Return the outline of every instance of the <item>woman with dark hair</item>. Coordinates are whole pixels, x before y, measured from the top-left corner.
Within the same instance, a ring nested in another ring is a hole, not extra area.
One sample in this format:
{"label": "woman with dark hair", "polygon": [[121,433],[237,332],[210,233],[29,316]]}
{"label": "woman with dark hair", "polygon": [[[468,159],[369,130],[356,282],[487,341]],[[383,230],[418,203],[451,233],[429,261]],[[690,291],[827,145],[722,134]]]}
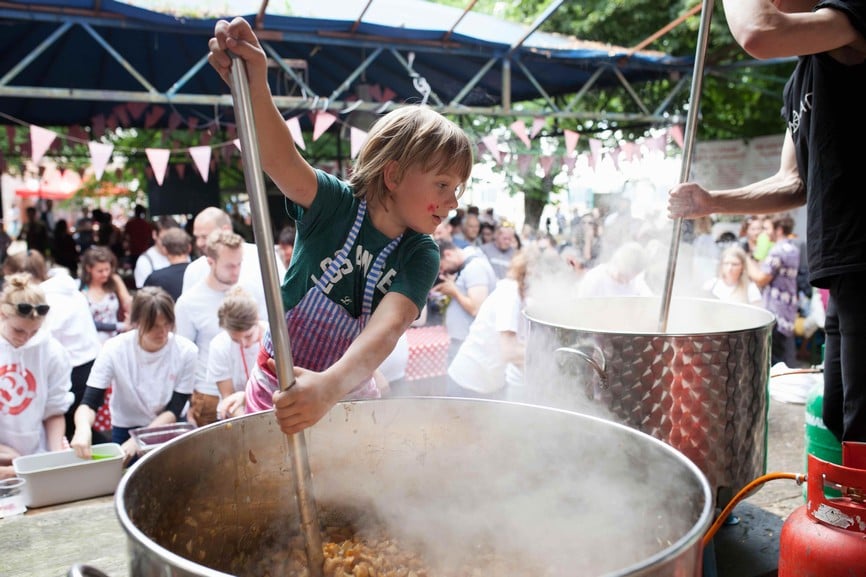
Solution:
{"label": "woman with dark hair", "polygon": [[54,227],[53,238],[51,242],[51,256],[55,264],[68,270],[70,275],[74,278],[78,278],[78,268],[80,257],[78,251],[77,245],[69,230],[68,223],[65,219],[58,219]]}
{"label": "woman with dark hair", "polygon": [[128,316],[132,300],[128,290],[117,272],[117,258],[111,250],[103,246],[94,245],[87,249],[82,258],[80,289],[86,296],[98,332],[103,343],[109,338],[128,329],[124,321]]}
{"label": "woman with dark hair", "polygon": [[191,341],[173,333],[175,323],[174,302],[167,292],[157,287],[144,287],[137,292],[133,301],[130,319],[133,330],[113,337],[104,344],[90,374],[82,403],[75,412],[75,431],[71,445],[79,457],[90,459],[92,443],[91,430],[108,387],[112,385],[113,393],[109,401],[112,420],[112,441],[121,445],[127,462],[137,454],[138,448],[130,434],[130,429],[170,424],[180,420],[181,414],[191,395],[198,349]]}

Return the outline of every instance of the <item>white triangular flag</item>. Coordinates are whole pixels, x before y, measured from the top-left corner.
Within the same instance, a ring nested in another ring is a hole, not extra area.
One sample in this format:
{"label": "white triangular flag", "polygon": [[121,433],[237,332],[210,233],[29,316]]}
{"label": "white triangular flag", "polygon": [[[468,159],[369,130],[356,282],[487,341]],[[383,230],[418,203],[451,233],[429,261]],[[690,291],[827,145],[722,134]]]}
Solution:
{"label": "white triangular flag", "polygon": [[169,160],[170,154],[170,149],[146,148],[145,151],[147,157],[154,172],[154,176],[159,186],[162,186]]}
{"label": "white triangular flag", "polygon": [[206,184],[208,181],[211,153],[212,151],[210,146],[197,146],[191,147],[188,150],[201,177]]}
{"label": "white triangular flag", "polygon": [[315,141],[330,128],[337,119],[338,117],[328,112],[318,111],[315,114],[313,141]]}
{"label": "white triangular flag", "polygon": [[56,137],[56,133],[50,130],[34,125],[30,125],[31,155],[32,162],[37,165]]}
{"label": "white triangular flag", "polygon": [[361,148],[366,141],[368,136],[368,132],[351,126],[350,134],[351,146],[351,157],[352,159],[356,158]]}
{"label": "white triangular flag", "polygon": [[102,179],[105,168],[111,157],[113,151],[114,145],[109,143],[105,143],[90,141],[88,143],[91,158],[91,162],[95,175],[97,181]]}
{"label": "white triangular flag", "polygon": [[288,127],[294,142],[297,146],[303,150],[305,150],[305,143],[303,138],[303,134],[301,129],[298,117],[293,117],[285,121]]}

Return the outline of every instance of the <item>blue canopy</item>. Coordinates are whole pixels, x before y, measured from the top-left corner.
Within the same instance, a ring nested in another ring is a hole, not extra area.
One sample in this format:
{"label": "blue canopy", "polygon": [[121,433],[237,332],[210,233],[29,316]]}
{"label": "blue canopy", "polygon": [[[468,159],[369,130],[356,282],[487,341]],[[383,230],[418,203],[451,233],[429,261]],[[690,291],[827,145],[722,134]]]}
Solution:
{"label": "blue canopy", "polygon": [[[199,0],[70,0],[32,0],[0,2],[0,122],[20,121],[46,126],[89,125],[98,116],[109,117],[120,102],[157,105],[185,121],[194,116],[211,123],[230,115],[231,100],[226,86],[206,62],[207,43],[217,19],[242,15],[250,21],[274,62],[270,82],[279,107],[287,116],[298,110],[325,109],[337,112],[382,110],[389,102],[424,101],[447,114],[521,115],[518,102],[540,100],[551,116],[582,117],[578,104],[582,89],[652,81],[674,73],[690,75],[693,57],[677,58],[658,52],[638,51],[539,32],[534,27],[418,0],[291,0],[291,10],[252,0],[231,1],[238,14],[223,13],[226,4]],[[128,126],[166,126],[172,114],[144,113],[124,119]],[[651,120],[662,118],[639,104],[634,115]]]}

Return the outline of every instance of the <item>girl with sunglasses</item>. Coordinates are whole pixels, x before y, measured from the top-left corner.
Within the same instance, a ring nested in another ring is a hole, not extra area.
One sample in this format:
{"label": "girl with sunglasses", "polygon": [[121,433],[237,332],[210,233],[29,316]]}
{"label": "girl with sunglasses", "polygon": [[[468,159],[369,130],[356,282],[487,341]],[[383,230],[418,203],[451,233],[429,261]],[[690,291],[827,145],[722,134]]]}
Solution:
{"label": "girl with sunglasses", "polygon": [[65,435],[65,413],[73,401],[71,390],[71,363],[64,347],[45,330],[40,330],[50,309],[44,293],[27,272],[7,276],[0,297],[0,479],[15,476],[12,461],[15,457],[47,451],[58,451],[69,447]]}

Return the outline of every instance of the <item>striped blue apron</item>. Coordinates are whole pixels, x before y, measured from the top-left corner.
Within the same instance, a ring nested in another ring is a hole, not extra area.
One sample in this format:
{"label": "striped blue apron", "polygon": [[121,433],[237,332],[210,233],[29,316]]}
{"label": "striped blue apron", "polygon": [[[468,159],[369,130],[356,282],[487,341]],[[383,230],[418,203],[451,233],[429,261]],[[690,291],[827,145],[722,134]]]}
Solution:
{"label": "striped blue apron", "polygon": [[[366,211],[366,201],[361,201],[355,219],[343,246],[326,270],[295,307],[286,313],[286,319],[293,361],[297,366],[318,372],[325,370],[341,357],[364,328],[372,312],[373,297],[387,258],[400,242],[402,235],[394,239],[379,253],[367,275],[362,303],[361,316],[355,318],[326,295],[325,290],[346,261],[359,233]],[[273,344],[269,329],[264,338],[256,365],[246,385],[246,412],[251,413],[272,408],[272,394],[279,388],[276,376],[267,366],[267,360],[273,357]],[[345,399],[379,398],[379,393],[371,376],[365,379],[347,395]]]}

